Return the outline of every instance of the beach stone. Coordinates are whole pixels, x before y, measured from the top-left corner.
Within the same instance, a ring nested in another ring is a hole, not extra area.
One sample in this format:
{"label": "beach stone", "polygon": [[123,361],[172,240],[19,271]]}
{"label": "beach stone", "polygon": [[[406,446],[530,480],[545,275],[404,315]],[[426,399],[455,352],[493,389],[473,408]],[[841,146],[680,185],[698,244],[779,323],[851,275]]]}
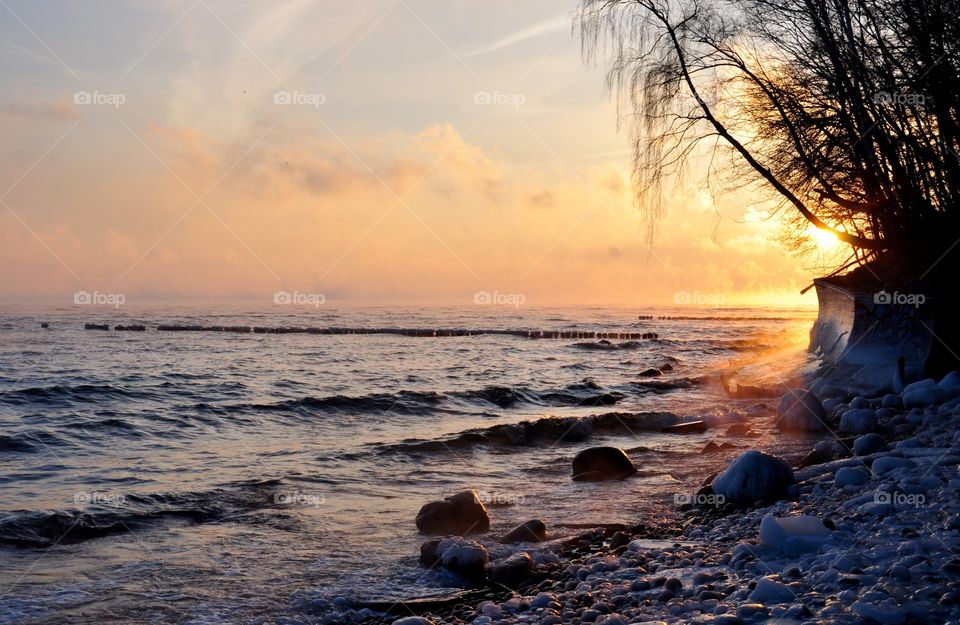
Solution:
{"label": "beach stone", "polygon": [[903,405],[902,398],[897,394],[891,393],[884,396],[881,401],[881,407],[886,408],[900,409]]}
{"label": "beach stone", "polygon": [[513,555],[492,565],[490,571],[490,579],[495,582],[513,588],[531,576],[533,572],[533,562],[528,552],[522,552]]}
{"label": "beach stone", "polygon": [[770,613],[768,609],[763,604],[757,603],[746,603],[738,606],[736,610],[736,617],[742,620],[751,620],[769,617]]}
{"label": "beach stone", "polygon": [[437,547],[437,552],[444,568],[471,581],[479,580],[484,578],[489,558],[488,552],[484,546],[477,542],[459,537],[452,537],[441,540]]}
{"label": "beach stone", "polygon": [[874,620],[882,625],[898,625],[906,620],[906,614],[891,600],[877,604],[873,604],[861,600],[852,604],[851,609],[852,611],[862,617]]}
{"label": "beach stone", "polygon": [[854,442],[853,451],[856,456],[864,456],[883,451],[886,447],[886,443],[882,436],[876,433],[870,433],[858,437]]}
{"label": "beach stone", "polygon": [[773,604],[791,603],[797,599],[796,595],[789,587],[782,583],[768,578],[761,578],[754,589],[749,596],[749,600],[754,603]]}
{"label": "beach stone", "polygon": [[420,533],[438,535],[465,535],[469,533],[485,532],[489,530],[489,516],[485,507],[474,490],[459,492],[440,501],[429,502],[422,507],[416,516],[416,525]]}
{"label": "beach stone", "polygon": [[850,402],[850,408],[855,409],[862,409],[870,407],[870,401],[866,397],[860,396],[855,396]]}
{"label": "beach stone", "polygon": [[849,434],[865,434],[875,431],[877,427],[877,418],[875,412],[869,409],[851,409],[842,414],[839,428],[841,432]]}
{"label": "beach stone", "polygon": [[748,450],[732,461],[730,465],[712,481],[713,492],[723,497],[725,502],[744,505],[748,505],[758,501],[770,501],[778,498],[784,493],[785,489],[794,483],[794,477],[791,468],[784,460],[757,450]]}
{"label": "beach stone", "polygon": [[869,479],[869,473],[862,467],[843,467],[837,470],[834,479],[835,485],[839,487],[852,486],[857,486],[865,484]]}
{"label": "beach stone", "polygon": [[572,465],[572,473],[574,481],[598,481],[623,479],[638,472],[633,463],[623,450],[615,447],[592,447],[579,452],[574,459]]}
{"label": "beach stone", "polygon": [[663,373],[660,369],[654,368],[650,368],[643,371],[638,375],[641,377],[659,377],[663,375]]}
{"label": "beach stone", "polygon": [[916,463],[911,460],[894,456],[884,456],[875,460],[871,466],[872,473],[878,476],[883,475],[891,471],[902,468],[912,468],[916,467]]}
{"label": "beach stone", "polygon": [[783,431],[808,431],[812,432],[823,431],[827,429],[825,422],[827,418],[827,414],[820,400],[812,392],[800,389],[787,392],[780,400],[778,407],[777,427]]}
{"label": "beach stone", "polygon": [[542,542],[547,540],[547,535],[545,522],[540,519],[532,519],[516,527],[509,532],[499,541],[503,544],[512,544],[520,542]]}

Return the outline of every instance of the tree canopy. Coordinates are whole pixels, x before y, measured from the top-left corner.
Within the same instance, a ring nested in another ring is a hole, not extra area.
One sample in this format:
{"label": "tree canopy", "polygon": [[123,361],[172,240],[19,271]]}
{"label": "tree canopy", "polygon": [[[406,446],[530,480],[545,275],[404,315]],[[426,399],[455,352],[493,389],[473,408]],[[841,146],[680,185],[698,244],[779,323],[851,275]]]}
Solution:
{"label": "tree canopy", "polygon": [[811,225],[832,231],[851,247],[853,263],[893,257],[922,271],[952,250],[960,234],[960,54],[960,0],[582,0],[578,18],[586,59],[609,63],[608,85],[620,95],[634,146],[634,181],[643,206],[654,219],[663,213],[659,187],[704,144],[713,158],[708,175],[727,185],[755,185],[779,203],[798,234]]}

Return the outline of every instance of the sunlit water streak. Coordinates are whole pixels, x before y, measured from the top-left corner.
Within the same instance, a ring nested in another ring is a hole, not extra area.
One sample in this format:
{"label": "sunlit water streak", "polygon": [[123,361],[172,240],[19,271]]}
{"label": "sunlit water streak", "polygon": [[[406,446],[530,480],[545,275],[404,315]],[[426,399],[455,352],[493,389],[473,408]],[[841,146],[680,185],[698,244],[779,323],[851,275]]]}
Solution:
{"label": "sunlit water streak", "polygon": [[[813,313],[808,309],[519,309],[479,307],[442,309],[222,308],[5,310],[0,317],[0,559],[0,623],[135,622],[320,622],[337,610],[337,599],[397,599],[442,591],[450,580],[418,568],[416,559],[422,539],[412,521],[423,502],[469,487],[482,492],[492,505],[493,537],[528,518],[543,517],[548,524],[629,521],[660,515],[673,507],[674,493],[693,491],[705,475],[736,453],[699,455],[705,442],[726,440],[722,429],[681,437],[633,427],[598,431],[587,442],[558,442],[551,429],[518,441],[512,428],[490,429],[544,416],[583,416],[613,411],[653,411],[751,420],[764,435],[752,445],[790,445],[772,437],[770,399],[730,399],[723,390],[725,379],[758,386],[777,386],[799,365]],[[659,333],[659,339],[594,350],[575,340],[538,340],[496,335],[433,338],[383,335],[168,333],[152,329],[161,324],[528,329]],[[624,483],[572,483],[569,461],[580,448],[609,443],[629,450],[641,473]],[[148,325],[143,333],[83,331],[84,322]],[[642,370],[669,364],[674,369],[655,381],[637,376]],[[638,319],[638,315],[684,317],[672,320]]]}

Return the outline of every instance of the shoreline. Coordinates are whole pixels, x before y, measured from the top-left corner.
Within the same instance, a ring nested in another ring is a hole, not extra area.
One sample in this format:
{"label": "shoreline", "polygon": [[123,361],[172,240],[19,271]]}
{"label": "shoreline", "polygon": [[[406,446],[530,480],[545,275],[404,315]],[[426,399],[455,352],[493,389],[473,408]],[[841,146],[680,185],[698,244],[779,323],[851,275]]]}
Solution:
{"label": "shoreline", "polygon": [[[758,623],[773,619],[807,623],[960,623],[960,506],[950,495],[960,489],[960,385],[960,375],[950,374],[917,406],[916,388],[866,399],[851,392],[826,399],[823,420],[829,429],[818,433],[816,448],[793,469],[795,480],[782,499],[745,507],[684,505],[675,518],[658,524],[591,530],[563,542],[557,563],[539,565],[525,582],[508,587],[467,590],[438,604],[436,599],[394,603],[385,610],[355,612],[356,623],[410,625],[539,623],[543,625],[593,623],[612,625],[646,622],[723,624]],[[873,422],[852,434],[843,414],[873,412]],[[782,518],[803,516],[806,528],[777,523]]]}

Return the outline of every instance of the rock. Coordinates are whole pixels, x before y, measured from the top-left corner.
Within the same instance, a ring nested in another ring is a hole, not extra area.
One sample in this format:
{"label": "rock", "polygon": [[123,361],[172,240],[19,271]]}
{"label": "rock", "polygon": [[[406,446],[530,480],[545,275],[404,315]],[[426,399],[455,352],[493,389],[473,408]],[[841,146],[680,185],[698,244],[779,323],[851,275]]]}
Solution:
{"label": "rock", "polygon": [[860,616],[877,622],[883,625],[898,625],[906,620],[906,616],[901,608],[898,607],[893,601],[889,600],[883,603],[873,604],[861,600],[851,604],[851,610]]}
{"label": "rock", "polygon": [[770,612],[763,604],[757,603],[745,603],[740,605],[736,609],[736,617],[742,620],[751,620],[769,617]]}
{"label": "rock", "polygon": [[406,617],[393,621],[392,625],[434,625],[434,622],[422,617],[416,617],[412,616],[410,617]]}
{"label": "rock", "polygon": [[870,407],[870,401],[866,397],[860,396],[855,396],[850,402],[850,408],[855,409],[862,409]]}
{"label": "rock", "polygon": [[869,409],[852,409],[845,411],[841,417],[839,428],[841,432],[849,434],[865,434],[875,431],[877,427],[877,418],[875,412]]}
{"label": "rock", "polygon": [[946,394],[940,389],[932,378],[929,378],[924,380],[907,385],[904,389],[901,395],[904,408],[909,409],[919,407],[923,407],[938,403]]}
{"label": "rock", "polygon": [[502,544],[511,544],[521,542],[542,542],[547,540],[547,536],[546,527],[544,521],[540,519],[533,519],[522,524],[516,527],[506,534],[500,541]]}
{"label": "rock", "polygon": [[429,568],[435,566],[439,561],[439,555],[437,549],[441,539],[434,539],[426,542],[421,545],[419,562],[421,565]]}
{"label": "rock", "polygon": [[811,452],[807,454],[798,462],[797,467],[802,468],[827,463],[834,459],[835,455],[835,449],[832,441],[826,440],[818,443]]}
{"label": "rock", "polygon": [[448,570],[470,581],[476,581],[484,578],[489,558],[486,548],[478,542],[457,537],[452,537],[441,540],[437,547],[437,552],[442,566]]}
{"label": "rock", "polygon": [[794,483],[794,477],[791,468],[784,460],[757,450],[749,450],[739,456],[722,472],[713,480],[712,486],[715,493],[723,497],[726,502],[743,505],[748,505],[758,501],[769,501],[777,499],[784,493],[785,489]]}
{"label": "rock", "polygon": [[837,470],[834,480],[836,486],[840,487],[851,486],[857,486],[865,484],[869,479],[869,473],[862,467],[843,467]]}
{"label": "rock", "polygon": [[751,426],[747,423],[732,423],[727,429],[725,433],[729,436],[747,436],[752,431]]}
{"label": "rock", "polygon": [[756,603],[769,604],[775,604],[790,603],[796,600],[797,596],[789,587],[782,583],[769,578],[761,578],[754,589],[749,596],[749,600]]}
{"label": "rock", "polygon": [[[759,536],[760,544],[765,547],[789,553],[796,554],[816,550],[828,540],[831,534],[830,530],[825,527],[818,517],[807,515],[790,516],[778,518],[771,514],[767,514],[760,523]],[[766,601],[750,598],[765,603]]]}
{"label": "rock", "polygon": [[429,502],[421,508],[416,518],[416,525],[420,533],[438,535],[465,535],[469,533],[485,532],[489,530],[489,517],[485,507],[474,490],[460,492],[441,501]]}
{"label": "rock", "polygon": [[884,438],[876,433],[870,433],[858,437],[854,442],[853,449],[855,456],[864,456],[883,451],[887,447]]}
{"label": "rock", "polygon": [[891,471],[902,468],[912,468],[917,465],[911,460],[894,456],[883,456],[875,460],[871,466],[871,471],[877,476],[883,475]]}
{"label": "rock", "polygon": [[903,405],[901,398],[898,394],[891,393],[884,396],[881,401],[881,407],[886,408],[900,409]]}
{"label": "rock", "polygon": [[522,552],[513,555],[492,565],[490,571],[490,579],[495,582],[511,588],[515,587],[528,578],[533,574],[533,563],[530,555],[526,552]]}
{"label": "rock", "polygon": [[713,453],[725,451],[729,449],[735,449],[735,446],[730,443],[726,442],[719,444],[712,441],[709,441],[700,452],[701,454],[706,453]]}
{"label": "rock", "polygon": [[573,479],[577,481],[595,481],[623,479],[636,473],[637,471],[633,463],[623,450],[615,447],[593,447],[584,450],[577,454],[573,461],[572,469]]}
{"label": "rock", "polygon": [[639,377],[659,377],[663,375],[663,373],[660,369],[654,368],[649,368],[639,373]]}
{"label": "rock", "polygon": [[827,415],[822,403],[813,393],[802,389],[788,391],[781,399],[778,406],[777,427],[783,431],[810,431],[814,432],[827,430],[825,423],[827,419]]}

